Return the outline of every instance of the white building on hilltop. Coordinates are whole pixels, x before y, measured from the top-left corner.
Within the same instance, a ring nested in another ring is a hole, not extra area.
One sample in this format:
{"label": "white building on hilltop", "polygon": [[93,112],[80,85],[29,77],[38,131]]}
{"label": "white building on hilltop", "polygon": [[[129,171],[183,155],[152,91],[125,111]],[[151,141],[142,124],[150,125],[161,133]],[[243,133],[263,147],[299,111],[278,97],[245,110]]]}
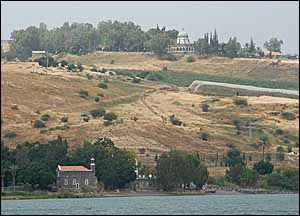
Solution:
{"label": "white building on hilltop", "polygon": [[170,53],[183,53],[181,54],[190,53],[194,53],[195,51],[195,50],[192,43],[189,41],[188,34],[185,32],[183,31],[178,33],[177,38],[176,45],[169,48],[168,51]]}

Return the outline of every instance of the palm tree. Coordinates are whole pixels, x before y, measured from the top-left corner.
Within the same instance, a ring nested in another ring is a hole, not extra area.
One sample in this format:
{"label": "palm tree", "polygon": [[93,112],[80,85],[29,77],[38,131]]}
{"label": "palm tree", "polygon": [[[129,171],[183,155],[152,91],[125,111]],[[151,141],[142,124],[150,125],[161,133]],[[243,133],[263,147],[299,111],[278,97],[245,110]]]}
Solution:
{"label": "palm tree", "polygon": [[265,148],[267,145],[269,149],[269,137],[266,135],[264,135],[260,137],[260,139],[262,142],[263,147],[262,145],[263,149],[262,147],[263,152],[263,161],[264,159],[264,154]]}
{"label": "palm tree", "polygon": [[18,166],[16,165],[12,165],[10,166],[10,170],[13,180],[13,190],[15,193],[15,189],[16,181],[15,181],[17,170],[18,170]]}

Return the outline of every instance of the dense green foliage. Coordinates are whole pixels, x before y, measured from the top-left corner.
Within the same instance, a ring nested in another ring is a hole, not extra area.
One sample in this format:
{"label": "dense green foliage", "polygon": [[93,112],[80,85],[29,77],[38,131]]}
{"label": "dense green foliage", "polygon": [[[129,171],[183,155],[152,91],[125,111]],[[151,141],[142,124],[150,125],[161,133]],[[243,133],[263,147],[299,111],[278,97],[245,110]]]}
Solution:
{"label": "dense green foliage", "polygon": [[288,120],[295,120],[296,119],[296,115],[294,113],[288,112],[283,112],[281,115],[282,117]]}
{"label": "dense green foliage", "polygon": [[16,149],[10,149],[1,142],[1,177],[4,181],[6,185],[12,180],[12,174],[11,169],[15,166],[16,182],[17,184],[21,184],[29,185],[31,189],[50,189],[51,186],[55,185],[57,165],[83,165],[89,168],[91,156],[96,159],[96,175],[99,181],[103,182],[106,188],[111,188],[111,189],[124,187],[125,184],[135,179],[135,161],[133,155],[126,151],[117,148],[111,140],[106,138],[97,139],[95,143],[85,142],[82,147],[78,147],[74,150],[68,152],[68,148],[67,141],[62,139],[60,136],[57,139],[46,142],[48,143],[32,142],[33,143],[28,142],[17,145]]}
{"label": "dense green foliage", "polygon": [[82,90],[82,88],[79,92],[79,96],[82,98],[86,98],[90,95],[89,94],[87,90]]}
{"label": "dense green foliage", "polygon": [[170,116],[169,119],[172,124],[177,126],[181,126],[182,125],[182,121],[181,121],[177,118],[176,118],[174,114]]}
{"label": "dense green foliage", "polygon": [[107,112],[109,113],[105,113],[104,118],[104,120],[111,121],[116,120],[118,116],[114,113],[112,112]]}
{"label": "dense green foliage", "polygon": [[268,175],[267,178],[268,187],[273,187],[278,188],[283,190],[287,190],[298,191],[299,193],[299,169],[278,169],[280,170],[275,170],[272,174]]}
{"label": "dense green foliage", "polygon": [[253,169],[257,171],[260,175],[263,175],[272,173],[273,169],[273,165],[270,162],[262,160],[257,163],[255,163]]}
{"label": "dense green foliage", "polygon": [[197,188],[201,188],[207,182],[208,176],[208,172],[206,166],[201,162],[197,156],[178,151],[170,151],[170,152],[162,154],[159,158],[157,162],[156,170],[158,182],[162,189],[168,191],[180,188],[183,184],[185,189],[185,187],[192,182],[196,185]]}
{"label": "dense green foliage", "polygon": [[247,99],[238,97],[234,97],[233,99],[233,103],[236,105],[240,105],[247,106],[248,104]]}
{"label": "dense green foliage", "polygon": [[12,131],[8,131],[4,133],[4,137],[9,138],[15,138],[17,136],[16,132]]}
{"label": "dense green foliage", "polygon": [[15,42],[13,45],[17,57],[21,59],[25,59],[31,56],[31,50],[46,50],[50,53],[58,53],[63,52],[80,55],[97,50],[138,52],[139,51],[153,51],[157,54],[161,54],[165,53],[165,48],[171,44],[176,38],[178,31],[174,30],[165,31],[165,27],[160,29],[159,27],[150,29],[146,32],[141,29],[141,27],[131,22],[109,21],[101,21],[95,26],[89,23],[71,23],[66,22],[60,27],[52,29],[47,28],[46,24],[42,23],[38,27],[32,26],[25,29],[16,30],[12,32],[11,37]]}
{"label": "dense green foliage", "polygon": [[106,83],[102,82],[97,85],[99,88],[106,89],[108,88],[108,85]]}
{"label": "dense green foliage", "polygon": [[264,47],[268,50],[272,52],[281,52],[281,46],[283,43],[283,41],[281,40],[276,39],[278,38],[271,38],[270,40],[265,42],[264,45]]}
{"label": "dense green foliage", "polygon": [[257,180],[258,174],[256,170],[252,170],[246,167],[242,156],[240,150],[234,147],[229,150],[227,154],[226,161],[229,166],[229,170],[226,170],[226,179],[237,184],[241,186],[251,186],[255,184]]}
{"label": "dense green foliage", "polygon": [[106,110],[102,108],[98,108],[98,109],[91,110],[90,113],[93,117],[94,118],[99,118],[105,115]]}
{"label": "dense green foliage", "polygon": [[120,75],[125,75],[135,77],[133,76],[138,76],[142,78],[146,77],[146,75],[150,73],[154,73],[160,75],[161,77],[160,81],[163,82],[179,86],[183,86],[187,87],[195,80],[199,80],[216,82],[233,83],[231,84],[248,85],[269,88],[279,88],[286,89],[299,90],[299,83],[295,82],[281,82],[277,81],[249,80],[237,78],[230,77],[226,77],[204,74],[199,74],[191,72],[177,73],[170,71],[164,71],[166,72],[158,71],[154,72],[150,71],[130,70],[120,69],[114,69]]}
{"label": "dense green foliage", "polygon": [[284,160],[284,151],[283,147],[279,146],[278,148],[277,146],[276,158],[277,160],[282,161]]}
{"label": "dense green foliage", "polygon": [[133,155],[126,151],[117,148],[111,140],[107,138],[101,138],[92,143],[86,141],[82,147],[77,147],[74,151],[70,153],[68,165],[75,165],[82,164],[89,167],[90,162],[90,158],[94,157],[96,162],[96,175],[99,181],[104,182],[105,188],[110,189],[121,188],[131,181],[135,180],[135,171],[134,173],[135,165],[135,161]]}
{"label": "dense green foliage", "polygon": [[[13,52],[4,55],[8,59],[13,59],[16,55],[19,59],[23,60],[31,56],[31,50],[46,50],[50,53],[54,54],[63,52],[80,55],[97,50],[110,51],[123,51],[132,52],[151,51],[160,58],[170,57],[167,54],[167,48],[175,44],[178,32],[176,29],[168,30],[164,27],[160,27],[152,28],[147,31],[143,31],[140,26],[132,22],[108,21],[100,21],[96,26],[89,23],[73,23],[65,22],[62,26],[51,29],[48,29],[45,23],[40,23],[39,27],[31,26],[25,29],[16,30],[12,32],[11,37],[15,42],[13,44]],[[255,46],[252,37],[249,42],[243,46],[238,42],[236,37],[230,37],[227,42],[219,42],[218,35],[215,29],[213,33],[205,33],[203,38],[199,38],[194,44],[196,53],[200,55],[210,55],[232,57],[245,57],[254,56],[256,52],[261,51],[261,48]],[[272,37],[269,42],[264,43],[266,48],[272,51],[279,51],[282,41]],[[112,59],[111,64],[115,63]]]}
{"label": "dense green foliage", "polygon": [[44,56],[42,57],[41,57],[37,59],[34,60],[34,61],[39,63],[40,66],[47,67],[55,67],[59,64],[54,60],[54,58],[50,56]]}
{"label": "dense green foliage", "polygon": [[44,114],[41,116],[41,120],[44,121],[48,121],[50,119],[50,115],[48,114]]}
{"label": "dense green foliage", "polygon": [[34,120],[33,127],[36,128],[43,128],[47,126],[40,120],[36,120],[35,122]]}

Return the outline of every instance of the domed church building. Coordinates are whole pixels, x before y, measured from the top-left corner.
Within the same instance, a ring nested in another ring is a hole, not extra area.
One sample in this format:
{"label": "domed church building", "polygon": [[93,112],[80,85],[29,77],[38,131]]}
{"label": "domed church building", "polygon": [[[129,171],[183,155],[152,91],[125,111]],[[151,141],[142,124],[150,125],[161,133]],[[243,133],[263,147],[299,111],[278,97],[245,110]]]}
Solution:
{"label": "domed church building", "polygon": [[186,32],[183,31],[178,33],[177,38],[176,45],[169,48],[168,51],[170,53],[183,53],[181,54],[190,53],[194,53],[195,51],[193,45],[189,40],[188,35]]}

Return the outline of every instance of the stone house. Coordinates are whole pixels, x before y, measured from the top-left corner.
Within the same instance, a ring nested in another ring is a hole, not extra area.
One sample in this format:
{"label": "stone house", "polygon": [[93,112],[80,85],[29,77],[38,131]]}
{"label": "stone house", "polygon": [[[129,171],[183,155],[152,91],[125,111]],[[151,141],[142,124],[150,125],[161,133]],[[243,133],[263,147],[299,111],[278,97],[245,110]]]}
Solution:
{"label": "stone house", "polygon": [[96,159],[92,158],[91,159],[90,169],[87,168],[83,166],[66,166],[58,165],[57,174],[57,187],[59,191],[67,190],[76,191],[80,191],[84,190],[93,191],[97,189],[97,179],[95,175],[95,160]]}

